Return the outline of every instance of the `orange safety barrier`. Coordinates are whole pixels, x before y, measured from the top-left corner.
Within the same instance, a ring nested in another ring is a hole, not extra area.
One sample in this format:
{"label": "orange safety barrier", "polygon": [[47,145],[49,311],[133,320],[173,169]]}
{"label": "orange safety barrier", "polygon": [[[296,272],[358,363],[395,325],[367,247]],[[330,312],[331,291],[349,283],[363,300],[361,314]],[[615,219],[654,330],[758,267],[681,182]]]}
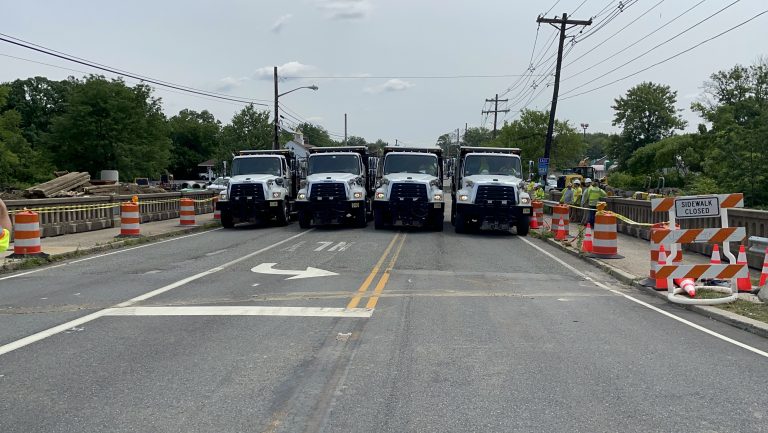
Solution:
{"label": "orange safety barrier", "polygon": [[591,226],[588,222],[585,229],[584,238],[582,244],[582,252],[589,253],[593,252],[593,235]]}
{"label": "orange safety barrier", "polygon": [[538,227],[534,228],[540,228],[544,227],[544,206],[543,202],[535,199],[532,203],[534,218]]}
{"label": "orange safety barrier", "polygon": [[766,248],[766,250],[763,264],[761,272],[761,276],[759,282],[759,288],[764,288],[766,284],[767,281],[768,283],[768,248]]}
{"label": "orange safety barrier", "polygon": [[125,202],[120,205],[121,214],[120,229],[120,234],[115,237],[120,238],[133,238],[140,237],[140,217],[139,204],[132,202]]}
{"label": "orange safety barrier", "polygon": [[612,212],[598,211],[595,216],[595,226],[593,230],[593,250],[591,256],[593,257],[606,259],[615,258],[623,258],[618,253],[617,217]]}
{"label": "orange safety barrier", "polygon": [[[750,278],[748,274],[747,277],[737,278],[737,288],[739,292],[752,293],[758,292],[752,286]],[[747,261],[745,248],[743,244],[740,247],[738,255],[736,265],[748,265]]]}
{"label": "orange safety barrier", "polygon": [[567,239],[567,236],[564,222],[562,218],[558,219],[556,236],[555,237],[556,240],[563,241]]}
{"label": "orange safety barrier", "polygon": [[42,252],[41,243],[41,234],[39,222],[39,215],[33,211],[24,211],[14,214],[14,252],[8,258],[48,257],[48,254]]}
{"label": "orange safety barrier", "polygon": [[218,208],[218,197],[213,197],[214,217],[213,215],[214,220],[220,220],[221,218],[221,213],[219,209]]}
{"label": "orange safety barrier", "polygon": [[182,198],[180,201],[180,226],[195,226],[195,215],[194,200],[186,198]]}
{"label": "orange safety barrier", "polygon": [[555,225],[558,221],[562,219],[563,223],[563,228],[567,236],[569,233],[570,224],[569,217],[569,205],[556,205],[552,211],[552,225],[551,230],[554,234],[558,230]]}
{"label": "orange safety barrier", "polygon": [[667,290],[667,287],[658,287],[656,284],[657,281],[656,274],[658,268],[659,254],[660,247],[663,245],[667,256],[666,263],[669,264],[679,263],[683,261],[683,254],[681,245],[677,243],[677,251],[674,258],[669,256],[669,252],[671,252],[671,242],[666,241],[667,236],[664,234],[669,232],[669,225],[664,223],[656,223],[651,227],[650,252],[650,267],[649,278],[643,282],[643,285],[651,287],[656,286],[656,290]]}

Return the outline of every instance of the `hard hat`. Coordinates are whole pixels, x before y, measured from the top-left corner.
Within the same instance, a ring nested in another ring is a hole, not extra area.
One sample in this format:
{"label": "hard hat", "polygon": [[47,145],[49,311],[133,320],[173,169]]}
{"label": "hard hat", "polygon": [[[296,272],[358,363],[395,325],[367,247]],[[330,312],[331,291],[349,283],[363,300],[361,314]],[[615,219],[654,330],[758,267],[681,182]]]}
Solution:
{"label": "hard hat", "polygon": [[572,183],[575,185],[580,185],[581,183],[579,179],[575,179]]}
{"label": "hard hat", "polygon": [[586,184],[591,183],[592,183],[592,180],[590,178],[586,178],[584,181]]}
{"label": "hard hat", "polygon": [[534,186],[535,187],[537,188],[541,186],[539,183],[535,183]]}

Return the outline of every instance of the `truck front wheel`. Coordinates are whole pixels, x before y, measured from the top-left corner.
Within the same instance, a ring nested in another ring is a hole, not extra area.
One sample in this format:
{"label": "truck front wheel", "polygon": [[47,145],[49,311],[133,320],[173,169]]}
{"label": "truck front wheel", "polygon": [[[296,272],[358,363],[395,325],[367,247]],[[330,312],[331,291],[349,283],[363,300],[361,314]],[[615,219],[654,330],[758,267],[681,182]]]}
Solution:
{"label": "truck front wheel", "polygon": [[360,228],[365,228],[367,225],[368,217],[367,210],[365,207],[361,207],[363,208],[360,208],[356,215],[355,214],[354,223],[355,227]]}
{"label": "truck front wheel", "polygon": [[381,230],[385,228],[385,224],[384,211],[380,211],[374,210],[374,228],[377,230]]}
{"label": "truck front wheel", "polygon": [[234,228],[234,223],[233,219],[231,215],[227,213],[222,213],[221,218],[221,223],[223,227],[229,229]]}
{"label": "truck front wheel", "polygon": [[279,226],[284,226],[288,225],[290,220],[290,216],[287,201],[282,201],[282,205],[276,214],[276,224]]}
{"label": "truck front wheel", "polygon": [[442,213],[436,213],[431,216],[430,221],[430,225],[433,230],[439,232],[443,231],[444,227],[444,214]]}
{"label": "truck front wheel", "polygon": [[529,216],[525,216],[520,218],[519,218],[517,223],[516,226],[517,235],[522,236],[527,236],[529,231],[530,223],[530,218]]}
{"label": "truck front wheel", "polygon": [[456,233],[466,233],[467,230],[466,225],[466,219],[464,215],[457,211],[455,212],[454,221],[454,228]]}
{"label": "truck front wheel", "polygon": [[308,229],[311,228],[311,214],[305,211],[299,211],[298,214],[298,220],[300,228],[304,229]]}

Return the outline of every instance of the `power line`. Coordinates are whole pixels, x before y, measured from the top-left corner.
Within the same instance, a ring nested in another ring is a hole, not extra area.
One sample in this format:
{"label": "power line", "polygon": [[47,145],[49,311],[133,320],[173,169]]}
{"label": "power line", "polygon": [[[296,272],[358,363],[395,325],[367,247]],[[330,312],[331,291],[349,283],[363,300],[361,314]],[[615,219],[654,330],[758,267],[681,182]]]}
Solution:
{"label": "power line", "polygon": [[376,75],[344,76],[340,75],[334,76],[283,76],[282,79],[462,79],[473,78],[477,79],[494,78],[508,78],[525,76],[525,74],[476,74],[472,75]]}
{"label": "power line", "polygon": [[59,53],[49,49],[23,42],[21,40],[3,34],[0,39],[2,41],[58,58],[121,76],[129,77],[141,81],[185,92],[206,96],[212,98],[232,101],[246,104],[250,104],[266,106],[266,104],[255,102],[255,99],[223,96],[214,93],[191,88],[181,85],[175,84],[153,79],[113,68],[100,65],[93,62],[82,60],[73,56]]}
{"label": "power line", "polygon": [[[600,31],[633,5],[637,3],[637,0],[632,1],[625,4],[623,3],[621,8],[616,8],[612,13],[612,14],[605,19],[600,21],[599,24],[585,33],[579,32],[574,42],[579,43],[587,39]],[[612,35],[611,37],[615,36],[642,18],[664,2],[666,0],[661,0],[653,5],[638,17],[634,19]],[[604,41],[598,46],[606,42]],[[595,46],[590,52],[596,48]]]}
{"label": "power line", "polygon": [[[641,42],[680,18],[706,1],[707,0],[701,0],[696,4],[684,11],[680,14],[663,24],[641,38],[617,52],[611,55],[599,62],[562,80],[565,81],[591,69],[613,58]],[[563,66],[566,67],[574,63],[587,54],[594,50],[597,46],[592,49],[573,61]],[[597,45],[599,46],[608,40],[608,39],[604,41]],[[611,36],[612,38],[615,34]]]}
{"label": "power line", "polygon": [[[646,55],[647,54],[684,34],[689,31],[724,11],[740,1],[741,0],[735,0],[735,1],[700,21],[689,27],[672,37],[656,45],[650,49],[622,64],[595,78],[567,91],[562,95],[566,95],[574,91],[600,79]],[[568,78],[572,78],[580,73],[580,72]]]}
{"label": "power line", "polygon": [[542,16],[546,16],[561,0],[556,0],[554,4],[544,13],[543,12]]}
{"label": "power line", "polygon": [[641,73],[675,58],[692,50],[704,44],[720,37],[738,28],[763,15],[768,13],[768,10],[764,10],[758,14],[714,36],[704,40],[696,44],[665,59],[655,63],[635,72],[605,84],[586,91],[562,98],[563,99],[571,99],[606,87]]}

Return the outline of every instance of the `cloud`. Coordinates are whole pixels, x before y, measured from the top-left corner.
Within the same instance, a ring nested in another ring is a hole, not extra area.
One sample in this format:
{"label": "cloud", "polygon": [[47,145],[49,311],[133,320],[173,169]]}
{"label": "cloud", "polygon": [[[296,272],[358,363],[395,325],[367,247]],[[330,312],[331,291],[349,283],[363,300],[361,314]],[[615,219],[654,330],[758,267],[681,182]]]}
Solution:
{"label": "cloud", "polygon": [[[296,61],[292,61],[278,67],[278,77],[299,77],[308,75],[316,70],[315,66],[306,65]],[[273,66],[266,66],[256,70],[254,75],[257,79],[268,80],[273,80]]]}
{"label": "cloud", "polygon": [[274,33],[280,33],[286,22],[292,18],[294,16],[291,14],[287,14],[280,17],[276,20],[270,30]]}
{"label": "cloud", "polygon": [[236,78],[232,77],[225,77],[218,81],[217,85],[215,86],[215,90],[221,92],[227,92],[232,90],[242,85],[243,81],[247,81],[251,78],[247,77]]}
{"label": "cloud", "polygon": [[316,4],[319,9],[325,11],[327,19],[338,20],[353,20],[365,18],[370,14],[372,7],[370,0],[317,0]]}
{"label": "cloud", "polygon": [[376,94],[384,92],[392,92],[403,91],[409,88],[414,87],[414,84],[403,80],[397,79],[391,79],[377,86],[367,87],[362,90],[367,93]]}

